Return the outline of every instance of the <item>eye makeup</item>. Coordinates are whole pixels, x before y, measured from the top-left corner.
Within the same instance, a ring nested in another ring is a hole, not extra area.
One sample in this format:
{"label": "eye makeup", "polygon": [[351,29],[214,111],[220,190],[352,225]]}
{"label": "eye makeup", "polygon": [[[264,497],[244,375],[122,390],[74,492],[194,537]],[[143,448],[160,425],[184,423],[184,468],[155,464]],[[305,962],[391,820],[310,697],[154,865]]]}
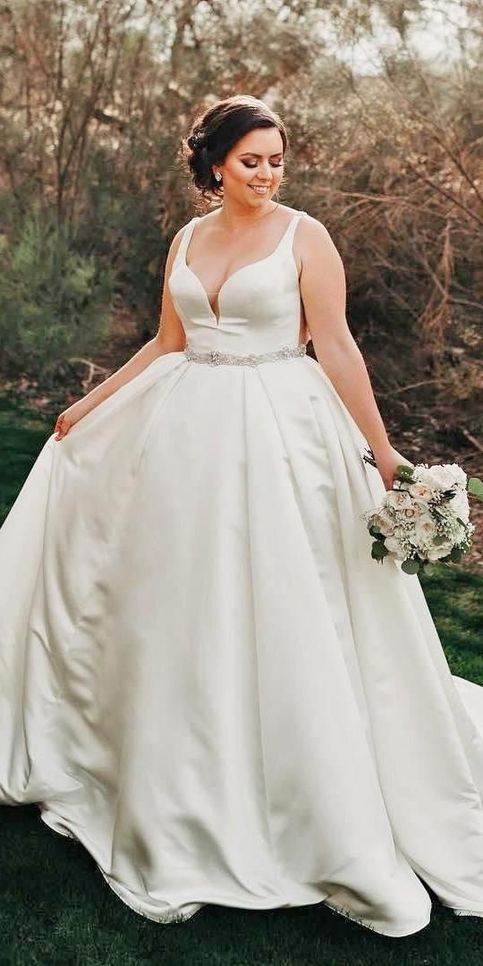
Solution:
{"label": "eye makeup", "polygon": [[[248,168],[253,168],[257,167],[257,162],[253,163],[250,163],[244,160],[242,160],[243,165]],[[282,167],[283,165],[283,161],[282,161],[278,163],[273,163],[271,162],[272,167]]]}

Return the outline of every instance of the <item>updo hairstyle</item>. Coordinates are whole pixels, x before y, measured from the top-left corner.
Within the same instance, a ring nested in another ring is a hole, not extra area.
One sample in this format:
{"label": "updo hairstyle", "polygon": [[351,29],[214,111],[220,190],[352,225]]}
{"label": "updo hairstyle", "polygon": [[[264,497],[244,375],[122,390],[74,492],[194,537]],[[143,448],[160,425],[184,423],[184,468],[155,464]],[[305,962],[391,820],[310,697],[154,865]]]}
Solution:
{"label": "updo hairstyle", "polygon": [[286,129],[279,115],[271,110],[264,102],[250,95],[236,95],[217,102],[196,118],[187,137],[182,139],[181,157],[187,166],[194,184],[205,199],[211,200],[213,196],[223,197],[223,187],[216,181],[212,169],[212,164],[221,164],[226,156],[238,141],[250,131],[259,128],[277,127],[281,135],[284,155],[288,146],[288,137]]}

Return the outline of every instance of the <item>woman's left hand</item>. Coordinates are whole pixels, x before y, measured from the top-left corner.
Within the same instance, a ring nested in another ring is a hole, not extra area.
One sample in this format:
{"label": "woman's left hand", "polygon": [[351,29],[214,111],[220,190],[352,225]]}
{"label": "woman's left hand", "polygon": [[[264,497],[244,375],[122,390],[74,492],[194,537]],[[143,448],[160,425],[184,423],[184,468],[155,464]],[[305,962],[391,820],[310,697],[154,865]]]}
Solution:
{"label": "woman's left hand", "polygon": [[416,465],[401,455],[393,446],[390,445],[383,450],[374,452],[374,458],[376,462],[377,468],[383,480],[386,490],[392,489],[396,467],[401,464],[412,466]]}

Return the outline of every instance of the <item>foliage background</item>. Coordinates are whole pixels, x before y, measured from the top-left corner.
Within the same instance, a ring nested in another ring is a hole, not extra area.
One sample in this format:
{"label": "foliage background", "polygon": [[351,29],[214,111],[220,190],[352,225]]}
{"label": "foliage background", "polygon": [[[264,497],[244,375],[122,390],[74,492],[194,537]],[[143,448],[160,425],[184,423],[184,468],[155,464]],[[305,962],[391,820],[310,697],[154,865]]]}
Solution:
{"label": "foliage background", "polygon": [[[343,256],[348,280],[350,326],[364,354],[379,404],[394,444],[411,459],[459,460],[469,473],[482,476],[483,424],[481,361],[483,72],[483,7],[478,0],[80,0],[2,0],[0,7],[0,425],[2,452],[0,519],[6,515],[59,411],[121,365],[157,328],[165,256],[172,237],[198,204],[177,161],[180,139],[198,111],[219,97],[248,91],[264,99],[284,116],[291,138],[282,200],[324,221]],[[212,907],[190,923],[163,931],[125,908],[102,881],[89,854],[41,826],[35,806],[0,810],[2,964],[118,964],[304,966],[478,965],[481,961],[481,919],[455,918],[435,901],[430,927],[395,944],[318,906],[260,912]],[[422,580],[452,672],[483,683],[481,576],[463,570],[483,570],[481,536],[460,566]],[[483,514],[473,502],[473,519]]]}
{"label": "foliage background", "polygon": [[23,392],[53,414],[122,364],[157,329],[165,255],[173,235],[199,205],[178,159],[180,141],[196,114],[214,99],[245,91],[265,99],[286,120],[291,140],[281,201],[310,212],[327,226],[343,257],[348,279],[348,318],[367,363],[378,402],[395,444],[410,458],[461,460],[469,474],[481,475],[483,444],[481,333],[483,202],[482,155],[483,133],[483,5],[473,0],[84,0],[20,0],[0,5],[0,126],[0,386]]}

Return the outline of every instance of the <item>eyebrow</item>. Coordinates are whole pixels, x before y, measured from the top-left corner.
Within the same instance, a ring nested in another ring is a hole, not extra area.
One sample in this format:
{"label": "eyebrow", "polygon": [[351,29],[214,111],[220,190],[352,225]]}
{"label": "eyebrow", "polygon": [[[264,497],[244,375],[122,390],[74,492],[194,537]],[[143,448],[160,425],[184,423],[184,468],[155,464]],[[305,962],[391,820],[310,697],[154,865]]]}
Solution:
{"label": "eyebrow", "polygon": [[[262,155],[254,153],[255,152],[244,152],[238,157],[250,156],[258,158],[264,157]],[[276,157],[283,156],[283,152],[276,152],[273,154],[269,156],[271,157]]]}

